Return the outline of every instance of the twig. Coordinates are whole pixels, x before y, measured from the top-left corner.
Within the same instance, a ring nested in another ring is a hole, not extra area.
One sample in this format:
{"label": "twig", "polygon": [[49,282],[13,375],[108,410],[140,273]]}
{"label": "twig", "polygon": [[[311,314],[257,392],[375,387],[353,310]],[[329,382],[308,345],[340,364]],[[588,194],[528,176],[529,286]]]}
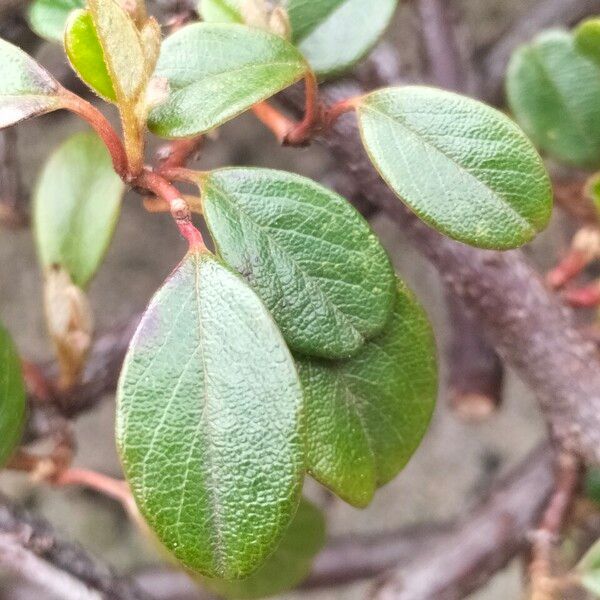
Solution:
{"label": "twig", "polygon": [[15,127],[0,131],[0,223],[12,227],[20,227],[28,224],[28,219],[26,207],[26,198],[21,183],[19,162],[17,156],[17,133]]}

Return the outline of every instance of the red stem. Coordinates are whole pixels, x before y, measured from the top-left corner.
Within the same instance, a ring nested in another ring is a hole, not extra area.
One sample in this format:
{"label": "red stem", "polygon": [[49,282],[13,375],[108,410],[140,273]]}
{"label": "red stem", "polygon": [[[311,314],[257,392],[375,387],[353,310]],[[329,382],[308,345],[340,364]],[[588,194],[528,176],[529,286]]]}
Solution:
{"label": "red stem", "polygon": [[357,96],[345,100],[339,101],[331,105],[326,112],[324,119],[324,125],[326,129],[330,129],[341,116],[356,109],[361,99],[361,96]]}
{"label": "red stem", "polygon": [[571,306],[579,308],[594,308],[600,306],[600,281],[595,281],[585,286],[565,290],[564,297],[567,303]]}
{"label": "red stem", "polygon": [[132,498],[126,483],[122,480],[112,478],[94,471],[78,468],[70,468],[61,473],[54,483],[59,486],[68,485],[81,485],[92,489],[110,497],[120,502],[127,508],[131,505]]}

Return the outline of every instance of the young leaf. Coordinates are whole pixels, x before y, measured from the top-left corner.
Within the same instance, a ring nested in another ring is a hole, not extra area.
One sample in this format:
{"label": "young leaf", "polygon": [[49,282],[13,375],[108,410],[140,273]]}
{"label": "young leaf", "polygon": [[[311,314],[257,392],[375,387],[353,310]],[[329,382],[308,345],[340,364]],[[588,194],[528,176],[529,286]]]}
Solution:
{"label": "young leaf", "polygon": [[510,107],[520,125],[540,149],[566,163],[594,169],[600,166],[600,66],[585,56],[576,48],[573,36],[569,32],[551,31],[539,35],[530,45],[520,48],[511,58],[507,75],[507,94]]}
{"label": "young leaf", "polygon": [[261,301],[245,283],[210,254],[191,251],[156,294],[138,328],[125,361],[118,392],[117,437],[124,470],[142,514],[164,545],[189,569],[210,577],[233,579],[249,575],[275,550],[296,510],[301,489],[304,469],[301,423],[302,394],[294,364],[282,336]]}
{"label": "young leaf", "polygon": [[529,241],[547,225],[551,214],[552,200],[551,186],[543,164],[531,143],[512,121],[496,110],[474,100],[441,90],[416,86],[384,89],[363,97],[357,108],[363,142],[373,163],[387,183],[416,214],[434,228],[457,240],[483,248],[507,249],[517,247]]}
{"label": "young leaf", "polygon": [[308,576],[315,556],[325,544],[325,520],[320,510],[303,498],[295,516],[277,549],[257,571],[248,578],[236,581],[203,578],[202,585],[222,597],[233,600],[253,600],[272,596],[294,588]]}
{"label": "young leaf", "polygon": [[[366,55],[377,41],[389,23],[398,4],[398,0],[379,0],[375,3],[368,3],[363,0],[323,0],[319,2],[307,2],[303,0],[279,0],[276,4],[286,8],[292,28],[292,40],[307,59],[315,73],[322,77],[328,77],[342,73]],[[243,22],[242,8],[244,0],[200,0],[200,11],[206,21],[218,21]]]}
{"label": "young leaf", "polygon": [[354,506],[363,507],[370,502],[377,487],[389,482],[406,464],[420,443],[428,427],[436,399],[437,380],[434,337],[425,313],[406,286],[398,280],[398,293],[392,317],[383,333],[366,344],[355,357],[348,360],[331,362],[301,358],[297,360],[303,388],[307,422],[306,441],[308,470],[317,480]]}
{"label": "young leaf", "polygon": [[119,213],[124,186],[120,179],[114,172],[109,154],[101,140],[93,133],[80,133],[72,136],[51,155],[40,176],[34,196],[33,214],[35,233],[39,256],[45,268],[58,265],[64,268],[76,285],[84,288],[98,269],[112,236]]}
{"label": "young leaf", "polygon": [[292,45],[277,36],[261,31],[234,24],[212,24],[198,23],[184,27],[168,38],[163,44],[155,75],[167,79],[171,88],[168,100],[151,112],[149,122],[150,130],[163,137],[173,138],[193,136],[210,130],[250,108],[254,104],[266,99],[302,78],[308,68],[304,60]]}
{"label": "young leaf", "polygon": [[600,18],[597,17],[586,20],[577,27],[574,32],[576,48],[584,55],[600,65]]}
{"label": "young leaf", "polygon": [[85,0],[34,0],[31,4],[28,11],[28,17],[30,25],[34,32],[40,36],[51,41],[59,42],[62,40],[67,20],[71,11],[85,7]]}
{"label": "young leaf", "polygon": [[4,466],[20,440],[25,420],[26,404],[25,388],[22,376],[20,359],[13,343],[7,331],[0,325],[0,467]]}
{"label": "young leaf", "polygon": [[600,596],[600,540],[598,540],[587,552],[578,564],[577,569],[580,575],[582,584],[588,591],[597,596]]}
{"label": "young leaf", "polygon": [[108,101],[113,102],[117,100],[111,77],[106,66],[102,48],[90,12],[82,10],[77,10],[71,15],[66,25],[64,39],[65,52],[73,68],[80,78],[102,97]]}
{"label": "young leaf", "polygon": [[265,169],[230,168],[211,172],[200,179],[205,219],[220,254],[225,262],[241,273],[269,308],[291,348],[307,354],[328,357],[347,357],[355,353],[368,337],[382,330],[392,310],[395,285],[394,273],[386,253],[364,219],[346,200],[308,179],[288,173]]}
{"label": "young leaf", "polygon": [[51,75],[29,56],[17,47],[5,41],[0,39],[0,94],[0,128],[15,124],[27,118],[44,114],[62,108],[61,95],[62,87]]}

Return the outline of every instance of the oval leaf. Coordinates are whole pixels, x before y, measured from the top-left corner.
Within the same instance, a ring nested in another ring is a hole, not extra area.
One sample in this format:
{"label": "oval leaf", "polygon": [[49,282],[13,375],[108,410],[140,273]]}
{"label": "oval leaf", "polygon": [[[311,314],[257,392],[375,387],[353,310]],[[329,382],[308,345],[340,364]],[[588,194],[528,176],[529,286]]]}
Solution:
{"label": "oval leaf", "polygon": [[304,468],[300,421],[302,399],[300,386],[292,358],[272,318],[253,291],[238,277],[207,253],[190,252],[153,299],[137,330],[125,361],[118,392],[117,437],[124,470],[140,510],[161,541],[188,568],[206,576],[233,579],[249,575],[276,549],[296,509],[301,489]]}
{"label": "oval leaf", "polygon": [[82,80],[104,99],[111,102],[116,102],[116,96],[111,77],[105,64],[103,52],[91,15],[88,11],[79,10],[74,12],[69,19],[65,28],[64,43],[66,54],[73,68]]}
{"label": "oval leaf", "polygon": [[13,343],[7,331],[0,325],[0,467],[4,466],[21,439],[25,419],[26,405],[25,387],[22,376],[20,359]]}
{"label": "oval leaf", "polygon": [[406,464],[420,443],[427,429],[435,406],[437,383],[435,344],[432,331],[424,311],[404,284],[398,281],[398,293],[393,316],[382,334],[365,345],[356,356],[348,360],[331,362],[302,358],[297,361],[303,388],[307,421],[306,440],[308,470],[317,480],[354,506],[363,507],[370,502],[377,487],[389,482]]}
{"label": "oval leaf", "polygon": [[325,520],[320,510],[303,498],[297,512],[279,547],[263,566],[248,578],[238,581],[210,579],[204,578],[201,583],[210,590],[222,597],[234,600],[253,600],[272,596],[293,589],[309,575],[313,559],[325,544]]}
{"label": "oval leaf", "polygon": [[600,67],[579,52],[570,33],[559,31],[551,31],[538,36],[530,45],[520,48],[513,56],[510,62],[507,75],[507,94],[510,107],[520,125],[540,149],[564,162],[582,167],[597,168],[600,164]]}
{"label": "oval leaf", "polygon": [[17,123],[27,118],[44,114],[62,108],[61,95],[62,87],[51,75],[29,56],[19,48],[5,41],[0,39],[0,94],[0,129]]}
{"label": "oval leaf", "polygon": [[73,10],[85,7],[85,0],[34,0],[31,4],[28,11],[28,17],[30,25],[34,32],[45,39],[58,42],[62,41],[66,23],[69,16]]}
{"label": "oval leaf", "polygon": [[593,594],[600,596],[600,539],[587,551],[577,566],[577,570],[580,574],[582,586]]}
{"label": "oval leaf", "polygon": [[[307,2],[303,0],[289,0],[285,2],[281,1],[274,3],[286,9],[291,25],[293,42],[307,59],[315,73],[322,77],[328,77],[342,73],[366,55],[382,34],[388,25],[398,4],[398,0],[379,0],[375,3],[367,3],[363,0],[324,0],[317,2]],[[218,21],[243,22],[242,6],[244,0],[200,0],[200,12],[206,21]]]}
{"label": "oval leaf", "polygon": [[448,92],[424,87],[387,88],[363,97],[357,107],[362,138],[371,160],[386,182],[417,215],[434,228],[457,240],[483,248],[507,249],[517,247],[530,240],[547,225],[551,214],[552,200],[551,186],[543,164],[531,143],[512,121],[498,111],[471,99]]}
{"label": "oval leaf", "polygon": [[583,54],[598,64],[600,64],[600,18],[591,18],[580,24],[574,31],[575,41],[576,48]]}
{"label": "oval leaf", "polygon": [[306,178],[275,170],[232,168],[211,172],[200,179],[205,218],[220,254],[225,262],[242,274],[271,311],[290,347],[306,354],[329,357],[346,357],[356,352],[368,337],[382,330],[392,310],[395,282],[393,271],[385,251],[360,214],[343,198]]}
{"label": "oval leaf", "polygon": [[121,180],[114,172],[109,152],[95,133],[78,133],[71,137],[52,154],[41,173],[34,196],[33,216],[38,253],[45,269],[57,264],[66,270],[75,284],[83,288],[94,275],[100,264],[110,242],[119,213],[124,186]]}
{"label": "oval leaf", "polygon": [[158,135],[172,138],[192,136],[208,131],[247,110],[254,104],[266,99],[302,78],[307,68],[305,61],[293,46],[275,35],[234,24],[225,25],[197,23],[184,27],[168,38],[163,44],[155,75],[168,79],[170,90],[168,100],[151,112],[149,122],[150,129]]}

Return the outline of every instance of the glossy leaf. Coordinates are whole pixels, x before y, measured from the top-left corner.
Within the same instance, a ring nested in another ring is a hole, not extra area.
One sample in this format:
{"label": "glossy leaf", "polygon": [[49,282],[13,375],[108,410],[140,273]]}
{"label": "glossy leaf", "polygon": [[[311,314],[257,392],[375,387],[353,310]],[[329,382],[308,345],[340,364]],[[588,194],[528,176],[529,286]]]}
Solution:
{"label": "glossy leaf", "polygon": [[202,579],[203,585],[220,596],[233,600],[252,600],[272,596],[294,588],[308,576],[315,556],[325,544],[325,520],[320,510],[303,498],[293,520],[285,534],[279,547],[255,573],[248,578],[241,580],[226,580]]}
{"label": "glossy leaf", "polygon": [[588,551],[581,560],[577,567],[577,570],[580,576],[582,585],[590,592],[600,597],[600,540],[598,540]]}
{"label": "glossy leaf", "polygon": [[392,310],[395,282],[393,271],[386,253],[364,219],[346,200],[308,179],[289,173],[265,169],[230,168],[211,172],[200,179],[205,218],[220,254],[225,262],[241,273],[269,308],[291,348],[308,354],[329,357],[346,357],[356,352],[367,338],[382,330]]}
{"label": "glossy leaf", "polygon": [[85,7],[85,0],[34,0],[31,4],[28,11],[28,18],[31,27],[39,36],[49,40],[58,42],[62,41],[66,23],[70,14],[73,10]]}
{"label": "glossy leaf", "polygon": [[170,88],[169,99],[151,112],[149,123],[151,130],[160,136],[176,138],[196,135],[210,130],[250,108],[254,104],[268,98],[302,78],[307,68],[305,61],[293,46],[277,36],[261,31],[234,24],[212,24],[198,23],[184,27],[168,38],[163,44],[155,75],[167,78]]}
{"label": "glossy leaf", "polygon": [[435,404],[437,384],[435,346],[432,331],[424,311],[404,284],[398,281],[398,293],[393,314],[383,333],[366,344],[354,358],[333,362],[298,358],[299,371],[303,387],[307,425],[306,439],[308,471],[320,482],[353,506],[364,507],[370,502],[377,487],[389,482],[406,464],[420,443],[428,427]]}
{"label": "glossy leaf", "polygon": [[[288,0],[277,3],[287,10],[292,29],[292,41],[306,57],[312,68],[319,76],[326,77],[339,74],[346,70],[367,54],[377,41],[389,23],[398,4],[398,0],[378,0],[374,3],[369,3],[362,0],[322,0],[318,2],[308,2],[304,0]],[[206,21],[222,21],[243,22],[242,0],[200,0],[200,11]]]}
{"label": "glossy leaf", "polygon": [[105,65],[111,79],[116,95],[120,102],[130,102],[136,99],[147,79],[145,51],[138,31],[132,18],[121,6],[117,0],[88,0],[88,6],[103,53]]}
{"label": "glossy leaf", "polygon": [[42,263],[46,268],[56,265],[63,267],[77,286],[84,287],[94,275],[103,258],[112,236],[119,213],[124,186],[119,177],[114,173],[110,156],[101,140],[93,133],[79,133],[69,138],[49,158],[39,178],[35,194],[33,215],[38,252]]}
{"label": "glossy leaf", "polygon": [[0,114],[0,129],[19,122],[27,118],[44,114],[61,108],[62,104],[60,95],[63,88],[58,83],[51,75],[29,56],[19,48],[5,41],[0,39]]}
{"label": "glossy leaf", "polygon": [[301,489],[304,468],[301,425],[302,393],[293,360],[277,327],[256,294],[239,278],[208,253],[190,252],[157,293],[143,317],[126,358],[118,389],[117,438],[124,470],[140,510],[160,540],[187,568],[207,576],[232,579],[249,575],[275,550],[296,510]]}
{"label": "glossy leaf", "polygon": [[103,52],[91,15],[88,11],[79,10],[73,13],[67,22],[64,39],[65,51],[73,68],[82,80],[103,98],[111,102],[116,102],[116,96],[111,77],[105,64]]}
{"label": "glossy leaf", "polygon": [[550,31],[540,35],[530,44],[519,49],[513,56],[510,62],[507,75],[507,93],[510,107],[520,125],[540,149],[561,161],[581,167],[599,168],[600,162],[600,67],[577,50],[572,34],[560,31]]}
{"label": "glossy leaf", "polygon": [[594,61],[595,63],[600,64],[600,18],[595,17],[587,20],[581,23],[574,31],[576,48],[584,55]]}
{"label": "glossy leaf", "polygon": [[431,226],[452,238],[478,247],[504,249],[517,247],[529,241],[547,225],[551,214],[552,200],[551,186],[543,164],[531,143],[512,121],[496,110],[469,98],[427,87],[405,87],[384,89],[365,96],[357,107],[362,138],[371,160],[387,183],[416,214]]}
{"label": "glossy leaf", "polygon": [[20,441],[25,420],[26,404],[25,388],[22,376],[20,359],[9,333],[0,325],[0,467],[4,466],[6,462]]}

